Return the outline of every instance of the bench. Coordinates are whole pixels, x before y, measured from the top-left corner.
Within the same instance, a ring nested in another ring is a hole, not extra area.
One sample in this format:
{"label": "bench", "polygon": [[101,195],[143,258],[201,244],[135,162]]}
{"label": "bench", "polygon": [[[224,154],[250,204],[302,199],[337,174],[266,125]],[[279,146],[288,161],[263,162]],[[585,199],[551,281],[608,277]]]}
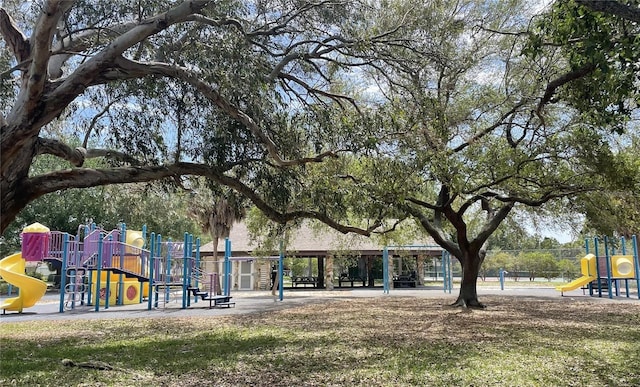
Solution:
{"label": "bench", "polygon": [[306,286],[307,285],[312,285],[312,287],[317,287],[317,283],[318,283],[317,277],[309,276],[294,276],[296,277],[292,277],[292,284],[296,287],[300,284],[304,285],[305,288]]}
{"label": "bench", "polygon": [[402,288],[407,287],[416,288],[417,286],[417,281],[414,277],[410,276],[401,275],[399,276],[394,276],[393,279],[393,287],[396,288]]}
{"label": "bench", "polygon": [[209,301],[209,308],[218,307],[229,307],[234,306],[235,308],[235,302],[231,302],[230,299],[233,297],[229,296],[221,295],[215,295],[217,296],[205,297],[201,298],[206,301]]}
{"label": "bench", "polygon": [[235,302],[216,302],[214,306],[217,307],[226,307],[228,308],[232,306],[235,307]]}
{"label": "bench", "polygon": [[358,277],[360,276],[354,277],[350,277],[350,276],[346,274],[342,274],[339,278],[339,287],[343,287],[342,282],[349,283],[351,287],[354,287],[354,282],[358,282],[362,281],[362,286],[365,287],[366,285],[366,278]]}

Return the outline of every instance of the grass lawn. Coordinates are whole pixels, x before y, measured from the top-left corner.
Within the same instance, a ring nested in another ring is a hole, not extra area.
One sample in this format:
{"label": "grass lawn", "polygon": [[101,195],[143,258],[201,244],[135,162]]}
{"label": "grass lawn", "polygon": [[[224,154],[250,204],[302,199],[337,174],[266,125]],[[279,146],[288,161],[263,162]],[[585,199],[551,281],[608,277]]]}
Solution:
{"label": "grass lawn", "polygon": [[469,311],[448,307],[446,299],[395,297],[357,298],[308,304],[274,312],[209,318],[147,318],[112,320],[72,320],[11,323],[0,323],[0,385],[113,386],[179,386],[280,386],[285,385],[318,386],[364,385],[369,386],[445,386],[464,385],[487,386],[640,386],[640,302],[604,302],[600,300],[544,299],[488,296],[482,298],[489,309]]}

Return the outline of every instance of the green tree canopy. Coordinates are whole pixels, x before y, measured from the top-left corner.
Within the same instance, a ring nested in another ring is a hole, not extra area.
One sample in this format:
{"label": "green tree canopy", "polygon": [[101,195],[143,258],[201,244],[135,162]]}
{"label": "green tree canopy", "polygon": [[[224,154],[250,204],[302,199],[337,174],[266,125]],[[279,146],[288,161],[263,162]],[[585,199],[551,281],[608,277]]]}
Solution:
{"label": "green tree canopy", "polygon": [[[320,218],[331,223],[321,212],[286,212],[302,165],[333,157],[359,143],[358,136],[346,136],[351,129],[341,127],[342,120],[328,121],[327,110],[355,110],[354,97],[343,93],[340,86],[349,74],[366,65],[388,44],[400,45],[398,24],[388,29],[369,30],[371,4],[366,1],[296,2],[283,0],[253,1],[227,0],[221,1],[187,0],[176,2],[150,0],[101,2],[48,0],[39,2],[7,1],[0,10],[2,82],[0,112],[1,232],[29,202],[45,194],[63,189],[82,188],[113,184],[161,180],[177,185],[188,185],[183,176],[204,176],[214,184],[230,187],[250,199],[270,217],[282,222],[303,216]],[[28,171],[37,155],[48,154],[69,161],[74,167],[33,175]],[[64,134],[82,139],[82,145],[74,148],[49,128],[57,122]],[[93,168],[84,161],[98,157],[108,160],[108,167]]]}
{"label": "green tree canopy", "polygon": [[526,51],[535,57],[541,55],[557,59],[556,66],[563,70],[559,77],[548,72],[544,77],[550,81],[541,102],[563,101],[578,109],[589,123],[618,131],[623,131],[632,111],[638,108],[637,90],[640,79],[640,42],[637,37],[640,33],[638,0],[606,1],[554,1],[549,10],[534,21],[531,37]]}
{"label": "green tree canopy", "polygon": [[[378,109],[372,124],[378,128],[376,145],[362,150],[357,157],[326,161],[308,168],[316,183],[315,188],[296,203],[334,203],[326,208],[329,216],[338,217],[345,209],[368,214],[364,219],[373,219],[384,210],[395,219],[415,218],[433,239],[461,261],[463,276],[458,305],[477,306],[476,281],[489,238],[516,208],[538,207],[597,190],[607,191],[622,173],[608,137],[617,124],[627,128],[632,105],[624,104],[637,90],[627,88],[624,93],[595,96],[603,106],[610,106],[614,100],[630,108],[616,111],[615,122],[586,114],[572,95],[563,94],[557,79],[564,79],[573,71],[571,54],[560,49],[551,50],[545,45],[531,56],[531,34],[525,32],[529,25],[528,3],[431,2],[417,9],[412,2],[388,1],[386,10],[376,18],[381,30],[401,15],[405,18],[406,34],[414,46],[397,48],[392,56],[405,58],[402,62],[380,60],[368,75],[378,92],[372,102]],[[607,80],[611,85],[628,80],[626,69],[610,68],[620,73]],[[579,79],[595,88],[600,79],[573,77],[561,85],[568,86]],[[552,14],[535,16],[541,20],[556,17]],[[625,43],[611,50],[625,47]]]}

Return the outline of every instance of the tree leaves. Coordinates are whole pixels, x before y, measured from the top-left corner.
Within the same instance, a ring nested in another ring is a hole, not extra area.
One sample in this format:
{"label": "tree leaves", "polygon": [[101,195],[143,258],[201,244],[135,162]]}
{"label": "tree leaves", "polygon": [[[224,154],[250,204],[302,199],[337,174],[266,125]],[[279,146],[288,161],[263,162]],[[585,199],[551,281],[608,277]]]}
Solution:
{"label": "tree leaves", "polygon": [[[581,112],[585,120],[597,126],[603,126],[617,132],[621,132],[632,111],[638,108],[638,99],[637,84],[640,80],[640,41],[638,37],[640,30],[638,24],[607,13],[596,12],[582,5],[580,1],[555,1],[548,13],[536,19],[528,45],[523,52],[533,57],[548,55],[557,50],[561,51],[566,61],[566,66],[560,67],[565,73],[589,66],[593,70],[567,84],[558,91],[558,98],[566,101]],[[634,1],[626,1],[631,5]]]}

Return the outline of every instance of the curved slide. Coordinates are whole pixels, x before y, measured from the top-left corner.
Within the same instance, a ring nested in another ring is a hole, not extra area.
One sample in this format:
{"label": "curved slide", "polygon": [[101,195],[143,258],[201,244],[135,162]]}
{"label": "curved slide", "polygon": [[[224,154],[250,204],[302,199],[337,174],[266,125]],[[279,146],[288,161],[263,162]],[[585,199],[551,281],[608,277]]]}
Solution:
{"label": "curved slide", "polygon": [[0,276],[9,284],[16,286],[20,289],[18,296],[4,300],[0,305],[0,309],[14,311],[22,312],[23,308],[28,308],[34,306],[45,294],[47,287],[46,283],[38,279],[25,275],[25,261],[22,257],[21,253],[17,253],[0,260]]}

